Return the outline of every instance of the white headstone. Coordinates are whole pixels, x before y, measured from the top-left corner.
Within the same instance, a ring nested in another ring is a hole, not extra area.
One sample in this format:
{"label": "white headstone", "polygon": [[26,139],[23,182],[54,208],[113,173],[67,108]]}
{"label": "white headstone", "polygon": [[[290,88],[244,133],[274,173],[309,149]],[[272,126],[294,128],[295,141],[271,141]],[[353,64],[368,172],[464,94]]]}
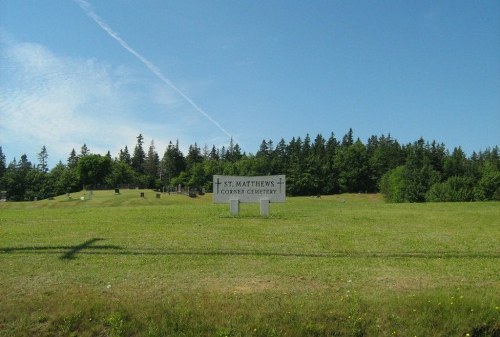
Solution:
{"label": "white headstone", "polygon": [[268,198],[262,198],[260,201],[260,212],[261,216],[266,217],[270,216],[269,215],[269,206],[270,202]]}
{"label": "white headstone", "polygon": [[232,215],[236,216],[240,215],[239,214],[240,203],[238,199],[231,199],[230,202],[230,211]]}

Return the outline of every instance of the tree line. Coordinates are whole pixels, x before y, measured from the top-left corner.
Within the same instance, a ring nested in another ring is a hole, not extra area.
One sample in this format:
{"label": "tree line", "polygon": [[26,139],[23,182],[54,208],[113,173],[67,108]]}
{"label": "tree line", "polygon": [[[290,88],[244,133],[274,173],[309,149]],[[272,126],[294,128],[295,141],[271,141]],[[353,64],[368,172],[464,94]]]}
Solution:
{"label": "tree line", "polygon": [[8,164],[0,146],[0,190],[6,190],[9,200],[16,201],[40,199],[86,189],[111,188],[125,186],[166,190],[181,185],[201,190],[212,191],[212,176],[216,174],[253,176],[258,175],[286,174],[287,179],[287,194],[292,196],[346,193],[369,193],[382,192],[387,200],[394,202],[500,200],[500,158],[498,146],[467,156],[460,147],[449,150],[434,141],[430,143],[421,138],[415,142],[402,145],[389,135],[371,136],[364,144],[359,138],[355,139],[351,128],[342,138],[337,139],[333,133],[326,139],[320,133],[313,139],[309,136],[293,138],[287,143],[283,138],[277,144],[271,140],[263,140],[255,154],[246,154],[232,139],[227,147],[218,148],[205,145],[202,149],[196,144],[190,145],[186,155],[181,151],[178,142],[170,142],[160,158],[153,141],[145,148],[143,134],[137,135],[137,142],[131,152],[127,145],[113,158],[109,152],[104,155],[92,153],[84,143],[78,154],[73,148],[68,157],[66,163],[60,162],[49,171],[47,149],[44,145],[33,164],[24,153],[19,160],[14,159]]}

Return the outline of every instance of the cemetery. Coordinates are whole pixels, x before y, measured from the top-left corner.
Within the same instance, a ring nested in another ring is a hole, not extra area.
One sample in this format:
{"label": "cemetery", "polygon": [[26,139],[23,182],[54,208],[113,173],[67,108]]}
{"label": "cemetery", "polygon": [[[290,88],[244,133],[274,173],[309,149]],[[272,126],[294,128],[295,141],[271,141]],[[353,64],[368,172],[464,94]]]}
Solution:
{"label": "cemetery", "polygon": [[[220,189],[244,189],[238,200],[220,193],[221,202],[212,192],[192,198],[182,193],[160,193],[156,191],[129,189],[94,191],[90,200],[88,192],[73,193],[71,200],[64,194],[51,200],[0,203],[0,319],[0,336],[267,336],[388,336],[467,336],[496,336],[499,332],[499,274],[500,205],[493,202],[459,203],[387,204],[379,194],[345,194],[318,198],[286,196],[285,202],[270,202],[271,210],[267,216],[260,215],[261,199],[272,199],[272,195],[259,196],[258,201],[247,202],[252,190],[279,189],[280,176],[264,183],[219,176]],[[231,199],[242,205],[237,216],[230,213]]]}

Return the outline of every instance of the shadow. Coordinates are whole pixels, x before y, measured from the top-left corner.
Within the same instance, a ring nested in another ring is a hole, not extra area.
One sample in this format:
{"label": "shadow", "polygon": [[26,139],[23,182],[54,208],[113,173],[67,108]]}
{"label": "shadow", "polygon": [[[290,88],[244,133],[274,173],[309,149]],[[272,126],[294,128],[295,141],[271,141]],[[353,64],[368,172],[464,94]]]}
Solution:
{"label": "shadow", "polygon": [[0,254],[5,253],[9,254],[16,253],[41,253],[62,254],[59,259],[67,260],[71,260],[75,258],[77,254],[82,254],[87,252],[92,252],[96,253],[100,251],[107,250],[121,250],[122,248],[118,246],[112,245],[92,245],[96,242],[106,240],[101,238],[94,238],[89,240],[88,240],[79,245],[73,246],[46,246],[24,247],[14,247],[0,248]]}
{"label": "shadow", "polygon": [[249,257],[281,257],[304,258],[323,258],[338,259],[342,258],[361,259],[463,259],[500,259],[500,253],[496,252],[480,252],[476,253],[466,252],[405,252],[398,253],[378,252],[325,252],[309,253],[287,252],[251,251],[211,250],[181,250],[159,249],[126,249],[120,246],[112,245],[94,245],[96,242],[106,240],[101,238],[93,238],[75,246],[50,246],[28,247],[0,247],[0,254],[33,253],[56,254],[62,254],[59,258],[63,260],[72,260],[81,255],[116,255],[139,256],[211,256],[232,257],[236,256]]}
{"label": "shadow", "polygon": [[101,238],[93,238],[77,246],[74,246],[69,249],[65,254],[60,257],[62,259],[70,260],[75,258],[75,255],[79,253],[85,249],[91,248],[94,249],[115,249],[120,247],[114,246],[92,246],[95,242],[105,240]]}

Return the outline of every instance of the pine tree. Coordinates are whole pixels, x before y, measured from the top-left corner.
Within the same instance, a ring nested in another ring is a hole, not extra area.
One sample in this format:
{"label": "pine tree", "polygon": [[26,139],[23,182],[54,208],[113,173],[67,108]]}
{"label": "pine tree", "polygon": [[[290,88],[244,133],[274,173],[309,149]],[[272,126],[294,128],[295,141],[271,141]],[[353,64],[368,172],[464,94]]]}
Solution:
{"label": "pine tree", "polygon": [[78,161],[78,157],[74,148],[73,148],[67,160],[67,166],[70,168],[72,168],[76,167]]}
{"label": "pine tree", "polygon": [[47,149],[45,145],[43,145],[39,154],[38,153],[38,158],[39,162],[38,167],[37,165],[38,170],[44,174],[48,172],[48,162],[47,164],[48,158],[48,153]]}
{"label": "pine tree", "polygon": [[131,161],[132,167],[136,172],[141,174],[144,173],[144,164],[146,156],[146,155],[143,148],[143,137],[140,133],[137,137],[137,141]]}
{"label": "pine tree", "polygon": [[213,145],[209,155],[209,159],[212,160],[218,161],[220,159],[219,155],[219,151],[216,149],[215,145]]}
{"label": "pine tree", "polygon": [[3,187],[2,180],[5,175],[6,169],[6,157],[2,150],[2,148],[0,145],[0,187]]}
{"label": "pine tree", "polygon": [[131,165],[132,161],[131,162],[131,157],[127,146],[125,146],[124,150],[120,150],[119,157],[119,161],[124,163],[128,165]]}
{"label": "pine tree", "polygon": [[163,172],[170,186],[170,181],[174,178],[180,176],[181,172],[185,170],[186,165],[184,157],[182,153],[179,148],[179,144],[177,140],[176,145],[174,145],[170,141],[162,159],[162,164]]}
{"label": "pine tree", "polygon": [[351,127],[345,136],[344,134],[343,140],[342,138],[342,143],[341,145],[345,147],[350,146],[354,144],[353,131]]}
{"label": "pine tree", "polygon": [[155,180],[159,173],[159,166],[160,162],[159,157],[155,149],[154,141],[152,140],[150,145],[148,151],[144,164],[144,173],[148,176],[149,184],[151,188],[153,187]]}
{"label": "pine tree", "polygon": [[287,168],[287,146],[285,141],[282,137],[280,141],[277,145],[274,151],[273,152],[273,157],[271,163],[271,174],[286,174]]}
{"label": "pine tree", "polygon": [[84,157],[90,154],[90,150],[88,148],[86,144],[82,144],[84,145],[81,148],[80,154],[80,158]]}
{"label": "pine tree", "polygon": [[196,163],[200,163],[204,160],[201,154],[201,150],[198,146],[196,141],[194,145],[190,145],[189,148],[188,153],[186,157],[186,169],[189,171]]}

